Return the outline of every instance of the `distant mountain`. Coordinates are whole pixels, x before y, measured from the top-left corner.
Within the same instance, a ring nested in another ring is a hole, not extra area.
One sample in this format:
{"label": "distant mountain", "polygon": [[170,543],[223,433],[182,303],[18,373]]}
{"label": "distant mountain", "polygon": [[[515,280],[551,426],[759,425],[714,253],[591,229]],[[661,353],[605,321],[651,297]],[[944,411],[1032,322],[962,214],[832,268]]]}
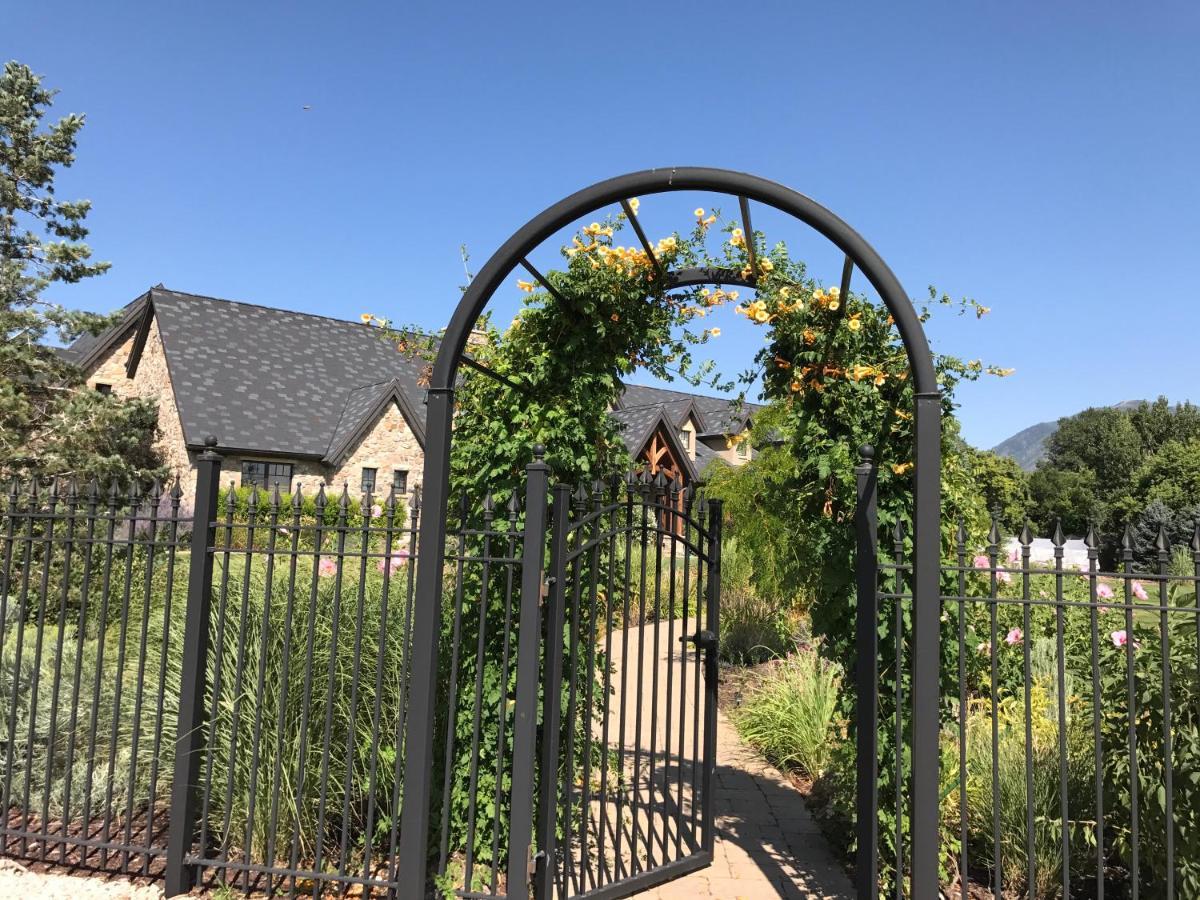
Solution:
{"label": "distant mountain", "polygon": [[1046,443],[1050,436],[1058,430],[1058,420],[1033,425],[1006,439],[992,448],[992,453],[1013,458],[1024,470],[1029,471],[1035,468],[1037,464],[1046,455]]}
{"label": "distant mountain", "polygon": [[[992,450],[996,454],[1013,458],[1025,471],[1031,471],[1046,456],[1046,444],[1050,436],[1057,432],[1058,420],[1030,426],[996,445]],[[1117,409],[1135,409],[1146,401],[1138,400],[1128,400],[1112,405]]]}

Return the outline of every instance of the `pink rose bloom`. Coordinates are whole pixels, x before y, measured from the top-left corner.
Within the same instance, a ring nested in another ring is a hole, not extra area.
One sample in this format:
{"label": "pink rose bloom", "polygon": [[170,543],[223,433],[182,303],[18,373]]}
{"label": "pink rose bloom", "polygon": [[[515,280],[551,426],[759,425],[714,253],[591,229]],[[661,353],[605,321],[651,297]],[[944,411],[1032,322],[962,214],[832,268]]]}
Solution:
{"label": "pink rose bloom", "polygon": [[1127,643],[1127,631],[1123,630],[1112,631],[1111,638],[1114,646],[1119,648],[1124,647]]}
{"label": "pink rose bloom", "polygon": [[1148,595],[1144,587],[1141,582],[1135,580],[1132,583],[1132,592],[1135,597],[1140,600],[1148,600]]}
{"label": "pink rose bloom", "polygon": [[1005,639],[1006,643],[1010,645],[1015,645],[1020,644],[1023,640],[1023,633],[1020,627],[1013,627],[1008,633]]}
{"label": "pink rose bloom", "polygon": [[990,568],[990,559],[985,555],[980,554],[975,556],[973,559],[973,566],[977,569],[986,569]]}
{"label": "pink rose bloom", "polygon": [[382,573],[389,570],[392,574],[396,572],[405,565],[409,555],[406,551],[398,551],[397,553],[380,559],[377,565],[378,571]]}
{"label": "pink rose bloom", "polygon": [[324,577],[334,575],[337,570],[337,563],[333,558],[327,557],[323,557],[319,560],[318,567],[318,572],[319,576]]}
{"label": "pink rose bloom", "polygon": [[382,507],[378,504],[373,504],[370,510],[370,514],[373,519],[382,517],[383,512]]}
{"label": "pink rose bloom", "polygon": [[1012,577],[1011,573],[1005,571],[1001,571],[997,573],[997,578],[1000,583],[1008,584],[1012,582]]}
{"label": "pink rose bloom", "polygon": [[1108,585],[1103,583],[1097,584],[1097,597],[1101,599],[1111,599],[1114,595],[1112,588]]}

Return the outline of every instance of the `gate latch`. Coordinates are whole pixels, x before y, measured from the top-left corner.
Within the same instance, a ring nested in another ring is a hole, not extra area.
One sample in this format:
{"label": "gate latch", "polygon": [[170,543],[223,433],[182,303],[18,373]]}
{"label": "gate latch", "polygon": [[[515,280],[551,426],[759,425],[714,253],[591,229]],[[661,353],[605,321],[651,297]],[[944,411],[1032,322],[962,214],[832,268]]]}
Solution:
{"label": "gate latch", "polygon": [[681,636],[678,640],[682,643],[692,643],[696,645],[698,649],[709,650],[714,650],[717,646],[717,636],[712,630],[704,629],[692,635]]}

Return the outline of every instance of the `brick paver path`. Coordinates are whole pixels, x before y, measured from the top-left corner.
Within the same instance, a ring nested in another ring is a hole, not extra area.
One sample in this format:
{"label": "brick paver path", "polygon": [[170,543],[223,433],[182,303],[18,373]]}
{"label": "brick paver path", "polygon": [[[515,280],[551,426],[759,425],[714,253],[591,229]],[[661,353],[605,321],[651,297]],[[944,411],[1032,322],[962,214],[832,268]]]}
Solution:
{"label": "brick paver path", "polygon": [[[854,898],[849,879],[835,860],[799,792],[775,769],[742,742],[729,718],[718,712],[715,807],[717,832],[713,865],[635,896],[660,900],[758,900],[768,898]],[[663,625],[656,663],[660,670],[660,693],[666,681],[665,669],[678,659],[679,647],[665,640],[667,626]],[[648,649],[652,644],[653,624],[630,632],[645,639]],[[622,668],[621,655],[614,646],[613,661],[616,671]],[[668,704],[660,703],[658,713],[661,719]],[[675,636],[685,631],[679,627],[673,629]],[[629,655],[639,642],[635,636]],[[647,652],[647,663],[655,656]]]}

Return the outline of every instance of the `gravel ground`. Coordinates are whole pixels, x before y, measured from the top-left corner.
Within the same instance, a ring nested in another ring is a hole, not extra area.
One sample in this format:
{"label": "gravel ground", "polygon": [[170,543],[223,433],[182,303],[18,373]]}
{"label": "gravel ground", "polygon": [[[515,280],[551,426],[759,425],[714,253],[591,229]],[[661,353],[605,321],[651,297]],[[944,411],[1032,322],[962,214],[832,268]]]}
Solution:
{"label": "gravel ground", "polygon": [[163,893],[160,885],[135,885],[125,880],[93,878],[71,875],[32,872],[13,860],[0,858],[0,900],[162,900]]}

